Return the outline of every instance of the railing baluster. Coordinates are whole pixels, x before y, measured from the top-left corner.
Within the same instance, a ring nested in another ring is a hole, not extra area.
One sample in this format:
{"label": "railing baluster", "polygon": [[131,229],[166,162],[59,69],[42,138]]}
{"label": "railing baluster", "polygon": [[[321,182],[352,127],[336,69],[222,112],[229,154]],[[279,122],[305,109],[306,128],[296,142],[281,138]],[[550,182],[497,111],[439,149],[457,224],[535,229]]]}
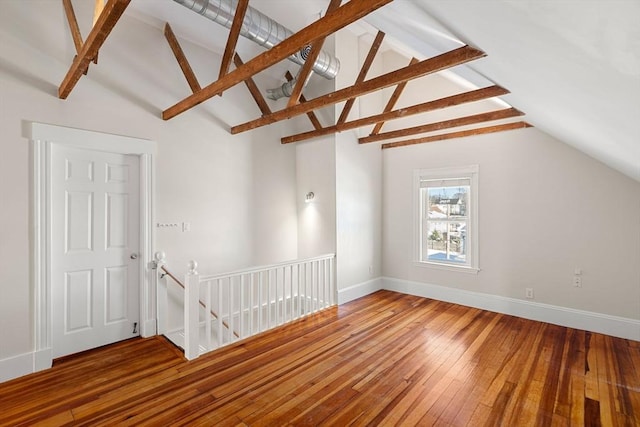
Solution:
{"label": "railing baluster", "polygon": [[314,275],[313,288],[314,300],[313,298],[314,303],[313,307],[314,307],[313,311],[314,313],[317,311],[318,307],[318,288],[319,272],[319,268],[318,264],[315,260],[314,263]]}
{"label": "railing baluster", "polygon": [[328,277],[327,272],[327,261],[323,259],[322,262],[322,308],[326,308],[328,306],[327,304],[327,300],[329,296],[329,293],[327,287],[327,281]]}
{"label": "railing baluster", "polygon": [[207,351],[211,351],[213,349],[212,338],[211,324],[213,321],[211,301],[211,282],[207,281],[202,283],[206,286],[205,293],[205,308],[206,310],[205,315],[206,320],[205,325],[206,341],[206,345]]}
{"label": "railing baluster", "polygon": [[324,285],[325,277],[327,277],[324,271],[324,260],[320,260],[319,262],[318,260],[318,266],[320,269],[320,274],[321,278],[318,282],[318,291],[319,305],[318,307],[321,311],[324,307],[324,298],[325,300],[324,291]]}
{"label": "railing baluster", "polygon": [[280,282],[279,278],[280,276],[278,273],[279,268],[276,268],[276,325],[279,325],[280,323],[280,288],[278,285]]}
{"label": "railing baluster", "polygon": [[293,266],[288,266],[289,274],[289,306],[289,310],[287,313],[287,321],[291,321],[293,318]]}
{"label": "railing baluster", "polygon": [[229,338],[228,342],[233,342],[233,285],[231,282],[233,278],[229,276],[229,280],[227,280],[227,322],[229,326],[227,333],[227,335]]}
{"label": "railing baluster", "polygon": [[301,299],[302,289],[303,278],[302,277],[302,264],[298,263],[296,268],[297,270],[297,283],[296,306],[296,317],[301,317],[302,315]]}
{"label": "railing baluster", "polygon": [[249,316],[249,333],[246,335],[250,336],[253,335],[253,279],[254,273],[249,274],[249,312],[248,310]]}
{"label": "railing baluster", "polygon": [[223,298],[222,285],[220,278],[216,280],[217,287],[217,291],[218,297],[217,306],[218,320],[217,318],[218,330],[217,339],[218,343],[218,347],[222,347],[224,345],[223,334],[223,319],[222,302]]}
{"label": "railing baluster", "polygon": [[240,313],[239,311],[240,318],[240,338],[244,338],[247,334],[245,333],[244,320],[244,313],[245,291],[245,275],[240,275]]}
{"label": "railing baluster", "polygon": [[271,318],[271,270],[267,270],[267,310],[268,308],[267,315],[267,329],[269,329],[272,327]]}
{"label": "railing baluster", "polygon": [[259,272],[258,275],[258,333],[263,331],[262,325],[263,313],[263,272]]}
{"label": "railing baluster", "polygon": [[312,265],[310,262],[305,264],[305,315],[308,315],[310,311],[311,297],[311,286],[310,286],[312,278]]}
{"label": "railing baluster", "polygon": [[326,307],[330,307],[331,303],[330,304],[331,299],[331,295],[330,280],[331,276],[330,275],[330,260],[326,260],[325,262],[326,266],[326,273],[327,275],[325,280],[326,282],[325,287],[326,285]]}

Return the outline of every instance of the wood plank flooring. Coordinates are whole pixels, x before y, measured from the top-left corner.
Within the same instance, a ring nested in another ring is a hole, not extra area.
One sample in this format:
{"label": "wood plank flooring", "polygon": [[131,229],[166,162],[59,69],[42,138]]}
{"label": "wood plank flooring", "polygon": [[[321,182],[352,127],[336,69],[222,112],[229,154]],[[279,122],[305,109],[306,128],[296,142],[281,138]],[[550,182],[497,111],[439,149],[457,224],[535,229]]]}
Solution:
{"label": "wood plank flooring", "polygon": [[243,426],[319,425],[530,426],[640,426],[640,343],[386,291],[382,291],[233,345],[188,363],[165,338],[134,339],[55,361],[54,368],[0,385],[0,425],[138,425]]}

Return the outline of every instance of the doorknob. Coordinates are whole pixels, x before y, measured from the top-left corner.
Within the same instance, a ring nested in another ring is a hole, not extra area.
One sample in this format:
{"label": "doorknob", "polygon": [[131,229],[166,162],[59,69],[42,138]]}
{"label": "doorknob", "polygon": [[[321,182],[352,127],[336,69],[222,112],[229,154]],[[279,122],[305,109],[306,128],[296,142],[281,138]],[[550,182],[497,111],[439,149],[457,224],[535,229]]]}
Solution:
{"label": "doorknob", "polygon": [[138,258],[138,255],[136,253],[132,253],[130,256],[131,259],[134,260]]}

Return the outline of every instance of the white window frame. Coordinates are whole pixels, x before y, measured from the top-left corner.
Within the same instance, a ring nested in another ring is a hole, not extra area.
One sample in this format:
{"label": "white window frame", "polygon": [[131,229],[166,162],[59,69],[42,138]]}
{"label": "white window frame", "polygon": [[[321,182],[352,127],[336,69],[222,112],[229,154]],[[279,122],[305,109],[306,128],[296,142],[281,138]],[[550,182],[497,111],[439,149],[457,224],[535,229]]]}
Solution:
{"label": "white window frame", "polygon": [[[469,165],[465,166],[414,170],[413,183],[414,247],[414,265],[424,267],[476,274],[479,270],[478,207],[478,187],[479,165]],[[459,265],[449,262],[421,261],[422,230],[423,224],[421,212],[421,180],[437,180],[439,179],[470,179],[470,195],[467,208],[468,215],[467,226],[467,232],[469,243],[467,247],[467,255],[468,263],[464,265]]]}

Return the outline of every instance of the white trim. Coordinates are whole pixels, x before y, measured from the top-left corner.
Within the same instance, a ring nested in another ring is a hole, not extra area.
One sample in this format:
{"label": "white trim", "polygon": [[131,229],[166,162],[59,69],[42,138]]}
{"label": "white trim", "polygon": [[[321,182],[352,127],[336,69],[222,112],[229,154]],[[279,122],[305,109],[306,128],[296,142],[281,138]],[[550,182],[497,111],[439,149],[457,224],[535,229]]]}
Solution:
{"label": "white trim", "polygon": [[417,267],[451,271],[469,274],[478,274],[480,269],[463,265],[448,264],[442,263],[422,261],[413,261],[413,265]]}
{"label": "white trim", "polygon": [[[140,331],[142,336],[150,336],[156,334],[155,292],[151,278],[150,264],[153,259],[153,247],[154,237],[153,228],[154,198],[154,167],[156,143],[152,141],[33,122],[23,122],[23,136],[30,140],[31,205],[30,220],[31,268],[31,284],[34,291],[34,352],[28,353],[31,358],[30,370],[26,372],[20,371],[17,376],[51,367],[52,361],[50,280],[49,249],[51,237],[50,192],[50,152],[53,144],[89,150],[136,155],[140,157],[140,259],[141,263],[140,274]],[[0,376],[5,362],[0,360]]]}
{"label": "white trim", "polygon": [[0,360],[0,383],[35,372],[34,367],[34,353],[26,353],[20,355],[14,356]]}
{"label": "white trim", "polygon": [[481,309],[559,325],[633,340],[640,341],[640,320],[633,319],[534,302],[436,285],[393,278],[382,277],[382,289],[439,300]]}
{"label": "white trim", "polygon": [[51,143],[57,143],[70,147],[115,153],[139,155],[146,154],[154,155],[156,152],[156,143],[150,140],[105,133],[39,123],[33,122],[26,122],[31,125],[24,129],[24,137],[32,141],[45,141]]}
{"label": "white trim", "polygon": [[14,379],[32,373],[51,368],[52,364],[52,354],[51,349],[42,350],[26,353],[10,357],[0,360],[0,383]]}
{"label": "white trim", "polygon": [[338,304],[343,304],[345,303],[373,293],[382,289],[382,281],[380,277],[374,279],[354,285],[344,289],[338,290]]}
{"label": "white trim", "polygon": [[[412,185],[413,191],[413,262],[423,267],[427,267],[455,271],[463,271],[469,273],[476,273],[480,271],[479,252],[479,165],[456,166],[440,168],[420,169],[413,170],[413,181]],[[471,196],[469,201],[470,207],[467,221],[469,236],[471,243],[469,254],[469,262],[464,265],[457,265],[453,263],[440,263],[420,260],[421,243],[421,236],[423,220],[421,214],[422,207],[420,198],[421,190],[421,179],[431,180],[453,178],[459,178],[463,177],[470,179]]]}

